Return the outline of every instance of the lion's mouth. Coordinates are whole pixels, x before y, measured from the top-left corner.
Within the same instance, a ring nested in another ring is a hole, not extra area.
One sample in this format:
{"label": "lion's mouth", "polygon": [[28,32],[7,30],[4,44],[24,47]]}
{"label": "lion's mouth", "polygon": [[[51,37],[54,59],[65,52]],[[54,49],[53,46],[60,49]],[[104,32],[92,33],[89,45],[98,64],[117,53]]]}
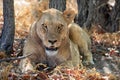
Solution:
{"label": "lion's mouth", "polygon": [[58,47],[45,47],[46,50],[51,51],[57,51],[58,49]]}
{"label": "lion's mouth", "polygon": [[45,47],[45,52],[47,55],[48,56],[53,56],[57,54],[58,54],[58,47]]}

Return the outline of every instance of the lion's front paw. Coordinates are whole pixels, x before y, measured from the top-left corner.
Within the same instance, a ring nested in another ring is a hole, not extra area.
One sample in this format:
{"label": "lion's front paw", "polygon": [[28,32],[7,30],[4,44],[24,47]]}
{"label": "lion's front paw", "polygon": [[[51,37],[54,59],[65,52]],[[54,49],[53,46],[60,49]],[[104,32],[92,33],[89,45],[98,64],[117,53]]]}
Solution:
{"label": "lion's front paw", "polygon": [[94,67],[94,61],[92,60],[90,61],[83,61],[83,65],[90,67]]}
{"label": "lion's front paw", "polygon": [[34,71],[34,69],[32,65],[30,64],[28,64],[22,68],[22,73],[33,73]]}
{"label": "lion's front paw", "polygon": [[25,59],[21,61],[20,64],[20,68],[22,73],[27,73],[35,71],[34,70],[33,65],[32,65],[30,60],[29,59]]}

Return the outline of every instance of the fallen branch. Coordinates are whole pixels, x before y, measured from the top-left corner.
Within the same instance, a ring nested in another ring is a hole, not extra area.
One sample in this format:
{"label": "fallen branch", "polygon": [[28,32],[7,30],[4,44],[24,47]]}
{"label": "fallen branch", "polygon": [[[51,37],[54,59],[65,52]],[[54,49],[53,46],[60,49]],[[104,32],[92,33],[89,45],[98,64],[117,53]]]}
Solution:
{"label": "fallen branch", "polygon": [[0,63],[4,61],[11,61],[23,59],[32,55],[33,54],[29,54],[29,55],[17,57],[13,57],[9,58],[0,59]]}

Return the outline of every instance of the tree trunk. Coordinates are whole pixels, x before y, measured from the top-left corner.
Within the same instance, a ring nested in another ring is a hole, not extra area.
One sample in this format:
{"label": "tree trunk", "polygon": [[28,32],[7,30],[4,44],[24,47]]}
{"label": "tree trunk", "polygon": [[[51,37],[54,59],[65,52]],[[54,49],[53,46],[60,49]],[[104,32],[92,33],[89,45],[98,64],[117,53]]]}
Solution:
{"label": "tree trunk", "polygon": [[99,20],[95,18],[98,18],[96,17],[100,15],[97,15],[97,12],[100,6],[107,3],[108,0],[101,0],[103,1],[99,0],[77,0],[78,8],[78,12],[77,21],[74,22],[78,23],[82,28],[83,26],[90,27],[91,25],[91,24],[96,22],[97,21]]}
{"label": "tree trunk", "polygon": [[77,0],[78,8],[78,14],[75,20],[75,23],[79,24],[81,26],[81,28],[86,21],[88,16],[88,0]]}
{"label": "tree trunk", "polygon": [[9,55],[12,53],[13,49],[14,35],[15,31],[15,27],[14,14],[14,0],[3,0],[3,9],[4,23],[2,32],[2,36],[0,38],[0,50],[4,51]]}
{"label": "tree trunk", "polygon": [[63,12],[66,8],[66,0],[50,0],[49,3],[49,8],[54,8],[59,10]]}
{"label": "tree trunk", "polygon": [[119,30],[120,30],[120,0],[115,0],[116,2],[114,7],[113,8],[111,16],[111,21],[112,21],[111,25],[110,32],[115,32]]}
{"label": "tree trunk", "polygon": [[120,30],[119,27],[120,29],[119,25],[120,27],[120,7],[119,3],[120,5],[120,0],[116,0],[116,3],[112,10],[109,8],[112,8],[108,3],[109,0],[77,0],[78,8],[78,15],[75,22],[81,26],[82,27],[87,27],[88,29],[90,28],[92,24],[97,24],[103,27],[106,31],[110,32],[114,32]]}

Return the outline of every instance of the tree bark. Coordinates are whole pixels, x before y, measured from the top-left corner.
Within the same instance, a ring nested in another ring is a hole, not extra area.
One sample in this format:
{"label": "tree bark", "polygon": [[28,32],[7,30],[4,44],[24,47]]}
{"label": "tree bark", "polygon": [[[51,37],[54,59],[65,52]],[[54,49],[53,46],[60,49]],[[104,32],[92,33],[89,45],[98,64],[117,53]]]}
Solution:
{"label": "tree bark", "polygon": [[98,10],[100,6],[106,4],[108,0],[101,0],[103,1],[99,0],[77,0],[78,8],[78,12],[77,21],[74,22],[78,23],[82,28],[83,26],[90,27],[92,23],[98,22],[98,19],[97,19],[99,15],[97,14],[99,14]]}
{"label": "tree bark", "polygon": [[15,31],[15,27],[14,12],[14,0],[3,0],[3,9],[4,23],[2,31],[2,34],[0,38],[0,50],[4,51],[9,55],[12,53],[13,49],[14,35]]}
{"label": "tree bark", "polygon": [[120,30],[119,27],[120,29],[119,25],[120,27],[120,7],[119,3],[120,5],[120,0],[116,0],[116,3],[112,10],[110,9],[111,7],[108,3],[109,0],[101,0],[103,1],[99,0],[77,0],[78,8],[78,15],[75,22],[81,26],[82,27],[87,27],[88,29],[90,28],[92,24],[97,24],[103,27],[106,31],[110,32],[114,32]]}
{"label": "tree bark", "polygon": [[77,0],[78,8],[78,14],[75,20],[75,23],[79,24],[82,28],[84,26],[82,25],[86,22],[88,15],[88,1],[90,0]]}
{"label": "tree bark", "polygon": [[110,26],[111,26],[110,32],[115,32],[119,30],[120,30],[120,0],[115,0],[116,2],[114,7],[113,8],[111,15],[111,21],[112,21]]}
{"label": "tree bark", "polygon": [[66,8],[66,0],[50,0],[49,3],[49,8],[54,8],[59,10],[63,12]]}

